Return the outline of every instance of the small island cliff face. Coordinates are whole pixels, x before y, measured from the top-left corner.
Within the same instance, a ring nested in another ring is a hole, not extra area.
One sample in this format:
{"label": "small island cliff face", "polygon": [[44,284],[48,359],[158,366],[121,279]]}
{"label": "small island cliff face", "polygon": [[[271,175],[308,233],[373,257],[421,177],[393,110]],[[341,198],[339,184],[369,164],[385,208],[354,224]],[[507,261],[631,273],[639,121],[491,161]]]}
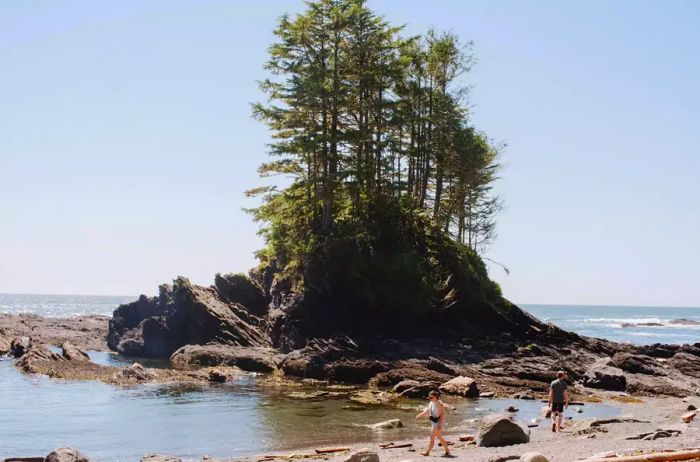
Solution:
{"label": "small island cliff face", "polygon": [[[477,323],[467,319],[460,324],[469,327],[456,329],[439,316],[416,320],[412,330],[404,320],[406,329],[389,336],[381,324],[363,324],[364,332],[323,328],[337,324],[325,320],[319,307],[308,308],[304,295],[290,291],[269,271],[217,276],[212,287],[196,286],[183,277],[161,287],[159,296],[150,298],[143,296],[137,301],[119,307],[110,321],[108,339],[109,347],[122,354],[143,357],[168,358],[175,369],[194,369],[207,366],[235,366],[248,371],[281,373],[288,376],[390,387],[402,383],[418,394],[461,375],[473,379],[481,390],[503,395],[518,391],[538,394],[545,392],[556,370],[566,370],[570,379],[591,388],[625,391],[636,394],[664,394],[678,396],[693,394],[700,386],[700,344],[679,346],[673,345],[632,346],[580,336],[541,322],[510,303],[506,312],[482,317]],[[478,388],[472,386],[468,394],[479,395]]]}

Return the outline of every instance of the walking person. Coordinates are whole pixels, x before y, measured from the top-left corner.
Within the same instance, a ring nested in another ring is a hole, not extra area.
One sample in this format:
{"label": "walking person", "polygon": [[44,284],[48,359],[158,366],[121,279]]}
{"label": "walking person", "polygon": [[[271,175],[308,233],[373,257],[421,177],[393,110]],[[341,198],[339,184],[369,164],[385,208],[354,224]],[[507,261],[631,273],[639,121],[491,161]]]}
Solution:
{"label": "walking person", "polygon": [[429,403],[425,410],[416,416],[416,420],[428,416],[431,422],[431,431],[429,444],[427,450],[421,454],[424,456],[428,456],[433,448],[436,437],[444,449],[444,456],[449,457],[450,453],[447,443],[442,435],[445,427],[445,420],[446,406],[440,399],[440,391],[434,390],[430,392],[428,397]]}
{"label": "walking person", "polygon": [[564,380],[565,372],[561,371],[557,371],[557,379],[551,382],[548,401],[551,412],[552,430],[554,432],[563,430],[562,422],[564,409],[568,408],[569,400],[568,384]]}

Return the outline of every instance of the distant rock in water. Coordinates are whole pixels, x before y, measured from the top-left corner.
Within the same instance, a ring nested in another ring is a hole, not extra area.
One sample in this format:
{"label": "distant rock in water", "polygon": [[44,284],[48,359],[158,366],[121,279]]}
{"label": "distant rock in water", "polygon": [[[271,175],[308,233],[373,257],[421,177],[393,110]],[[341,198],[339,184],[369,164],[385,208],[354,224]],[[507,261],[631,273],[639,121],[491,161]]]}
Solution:
{"label": "distant rock in water", "polygon": [[669,321],[671,322],[668,323],[677,325],[696,326],[700,326],[700,321],[692,320],[691,319],[679,318],[680,319],[676,319]]}
{"label": "distant rock in water", "polygon": [[633,323],[623,322],[621,325],[622,328],[646,327],[663,327],[664,325],[663,323],[655,322],[647,322]]}

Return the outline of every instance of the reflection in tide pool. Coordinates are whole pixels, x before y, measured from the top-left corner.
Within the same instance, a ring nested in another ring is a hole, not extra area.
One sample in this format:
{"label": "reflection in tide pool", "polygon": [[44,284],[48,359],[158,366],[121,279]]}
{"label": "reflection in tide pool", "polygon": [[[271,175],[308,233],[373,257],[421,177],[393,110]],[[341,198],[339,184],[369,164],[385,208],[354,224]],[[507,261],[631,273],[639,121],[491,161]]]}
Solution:
{"label": "reflection in tide pool", "polygon": [[[351,403],[346,399],[301,400],[289,398],[287,389],[261,387],[256,376],[242,374],[229,384],[206,386],[143,386],[120,388],[96,382],[67,382],[19,373],[8,358],[0,361],[0,457],[46,454],[58,446],[76,446],[95,459],[108,462],[137,460],[146,453],[160,452],[189,459],[198,459],[205,455],[216,457],[240,456],[268,451],[351,442],[409,438],[425,433],[427,422],[416,423],[413,417],[425,402],[407,399],[400,407],[376,407],[360,410],[355,406],[345,409]],[[536,401],[494,400],[470,400],[448,397],[444,400],[457,408],[448,418],[448,433],[472,431],[480,417],[489,412],[500,411],[512,404],[520,409],[519,418],[526,420],[537,417],[542,404]],[[611,416],[617,413],[616,407],[598,404],[589,404],[582,407],[584,414],[571,414],[577,418]],[[400,429],[377,432],[362,426],[397,417],[407,426]],[[134,361],[105,353],[91,353],[93,360],[103,364],[124,365]],[[164,362],[154,362],[151,367],[163,366]]]}

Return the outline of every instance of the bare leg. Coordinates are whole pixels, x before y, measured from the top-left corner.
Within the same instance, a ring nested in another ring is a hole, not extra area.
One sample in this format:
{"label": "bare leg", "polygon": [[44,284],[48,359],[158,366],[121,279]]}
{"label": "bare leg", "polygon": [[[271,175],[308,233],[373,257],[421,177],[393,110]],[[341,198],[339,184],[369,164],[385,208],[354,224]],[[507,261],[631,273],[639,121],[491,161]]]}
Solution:
{"label": "bare leg", "polygon": [[552,431],[555,432],[556,430],[556,420],[558,413],[553,411],[552,411],[551,415],[552,427]]}
{"label": "bare leg", "polygon": [[435,440],[436,434],[436,430],[432,430],[430,436],[429,445],[427,449],[422,455],[427,456],[429,455],[433,448]]}
{"label": "bare leg", "polygon": [[563,429],[562,425],[563,413],[559,413],[558,418],[558,429],[561,431]]}
{"label": "bare leg", "polygon": [[435,433],[436,433],[436,437],[437,437],[444,450],[444,454],[446,455],[450,455],[450,452],[447,443],[442,435],[442,430],[439,426],[438,428]]}

